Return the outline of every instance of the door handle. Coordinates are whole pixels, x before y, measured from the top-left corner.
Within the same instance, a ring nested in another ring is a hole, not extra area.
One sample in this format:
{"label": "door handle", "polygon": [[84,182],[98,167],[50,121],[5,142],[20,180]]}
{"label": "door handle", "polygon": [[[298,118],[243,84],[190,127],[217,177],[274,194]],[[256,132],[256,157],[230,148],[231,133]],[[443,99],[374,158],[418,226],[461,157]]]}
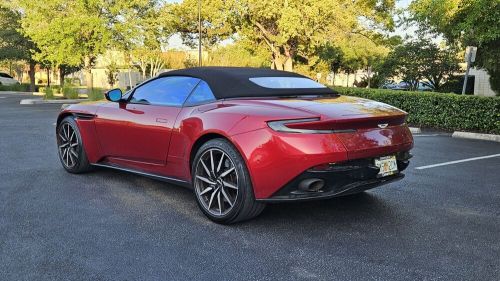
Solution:
{"label": "door handle", "polygon": [[156,122],[159,123],[166,123],[169,121],[167,119],[161,118],[156,118]]}

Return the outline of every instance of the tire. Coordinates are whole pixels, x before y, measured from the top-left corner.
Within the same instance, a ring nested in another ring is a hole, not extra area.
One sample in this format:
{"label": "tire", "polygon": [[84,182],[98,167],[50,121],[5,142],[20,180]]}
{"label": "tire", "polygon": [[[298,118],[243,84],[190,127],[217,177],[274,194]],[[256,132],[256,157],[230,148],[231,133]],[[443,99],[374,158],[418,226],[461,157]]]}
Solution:
{"label": "tire", "polygon": [[255,217],[261,213],[265,207],[265,203],[257,202],[254,195],[251,180],[243,158],[232,144],[226,140],[221,138],[217,138],[204,143],[199,149],[196,154],[191,168],[193,188],[198,205],[203,213],[214,222],[222,224],[230,224],[250,219]]}
{"label": "tire", "polygon": [[77,124],[72,116],[67,116],[59,124],[56,130],[57,134],[56,134],[58,149],[58,154],[62,165],[68,172],[77,174],[86,172],[92,169],[85,152],[82,140]]}

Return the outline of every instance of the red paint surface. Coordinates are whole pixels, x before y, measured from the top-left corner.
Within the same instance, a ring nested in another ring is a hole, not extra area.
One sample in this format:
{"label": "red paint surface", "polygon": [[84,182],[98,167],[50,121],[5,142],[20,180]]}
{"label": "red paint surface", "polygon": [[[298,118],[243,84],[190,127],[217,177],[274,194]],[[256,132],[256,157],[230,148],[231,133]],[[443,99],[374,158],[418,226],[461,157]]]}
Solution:
{"label": "red paint surface", "polygon": [[[226,138],[237,148],[246,162],[257,198],[267,198],[299,174],[316,165],[353,159],[381,156],[411,149],[413,142],[412,136],[404,122],[406,113],[388,105],[362,99],[342,96],[335,98],[281,99],[232,99],[199,106],[185,108],[108,102],[98,102],[73,105],[61,112],[61,116],[76,113],[94,114],[95,118],[87,120],[76,118],[81,132],[85,150],[91,163],[105,162],[123,167],[175,178],[191,182],[190,163],[195,141],[208,134],[216,134]],[[304,134],[276,132],[267,126],[267,121],[301,118],[320,118],[316,122],[299,125],[314,129],[355,129],[355,132],[328,134]],[[380,129],[377,124],[389,124],[386,128]]]}

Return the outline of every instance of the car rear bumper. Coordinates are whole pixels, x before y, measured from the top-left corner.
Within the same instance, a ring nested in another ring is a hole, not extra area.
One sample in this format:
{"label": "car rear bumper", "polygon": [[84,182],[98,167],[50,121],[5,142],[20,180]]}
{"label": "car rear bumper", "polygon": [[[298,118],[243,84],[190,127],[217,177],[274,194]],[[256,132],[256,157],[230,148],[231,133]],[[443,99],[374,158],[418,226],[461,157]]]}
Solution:
{"label": "car rear bumper", "polygon": [[333,188],[327,191],[315,192],[303,192],[299,194],[287,193],[280,195],[276,195],[266,199],[257,199],[258,202],[273,203],[299,201],[321,200],[326,199],[354,194],[386,184],[397,181],[403,179],[405,175],[401,173],[393,175],[378,179],[372,179],[354,182]]}
{"label": "car rear bumper", "polygon": [[[379,168],[373,164],[374,158],[362,159],[335,164],[332,164],[328,169],[320,170],[309,169],[292,180],[270,197],[265,199],[258,199],[262,202],[273,202],[296,201],[324,199],[347,195],[357,193],[402,179],[405,175],[401,172],[407,168],[411,154],[405,152],[397,153],[398,172],[392,175],[383,177],[378,177]],[[323,183],[323,187],[318,190],[306,190],[303,183],[311,182],[312,181],[318,181]]]}
{"label": "car rear bumper", "polygon": [[[349,140],[340,134],[292,134],[275,132],[268,128],[265,128],[238,135],[232,136],[232,140],[244,158],[250,174],[256,199],[270,199],[281,190],[313,167],[327,163],[343,163],[347,161],[353,161],[391,155],[410,150],[413,146],[411,135],[405,133],[407,129],[396,130],[398,137],[389,138],[378,132],[366,132],[360,137],[350,139],[359,145],[347,150],[345,145]],[[372,145],[367,145],[361,142],[362,136],[368,136],[363,140]],[[386,135],[391,136],[391,131],[385,128]]]}

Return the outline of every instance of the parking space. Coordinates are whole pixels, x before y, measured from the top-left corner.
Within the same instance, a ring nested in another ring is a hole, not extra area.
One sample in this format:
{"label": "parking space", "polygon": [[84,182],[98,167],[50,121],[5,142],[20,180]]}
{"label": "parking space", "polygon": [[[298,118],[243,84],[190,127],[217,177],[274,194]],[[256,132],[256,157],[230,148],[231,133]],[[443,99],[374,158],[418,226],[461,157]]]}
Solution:
{"label": "parking space", "polygon": [[[54,140],[54,124],[60,105],[19,105],[20,96],[0,93],[0,280],[320,280],[500,280],[500,155],[500,143],[451,138],[449,134],[439,132],[425,133],[415,137],[414,157],[404,180],[357,195],[323,201],[270,205],[257,219],[232,226],[220,226],[209,221],[200,213],[190,190],[122,172],[100,169],[86,175],[72,175],[65,172],[59,163]],[[446,163],[466,159],[470,161]]]}

